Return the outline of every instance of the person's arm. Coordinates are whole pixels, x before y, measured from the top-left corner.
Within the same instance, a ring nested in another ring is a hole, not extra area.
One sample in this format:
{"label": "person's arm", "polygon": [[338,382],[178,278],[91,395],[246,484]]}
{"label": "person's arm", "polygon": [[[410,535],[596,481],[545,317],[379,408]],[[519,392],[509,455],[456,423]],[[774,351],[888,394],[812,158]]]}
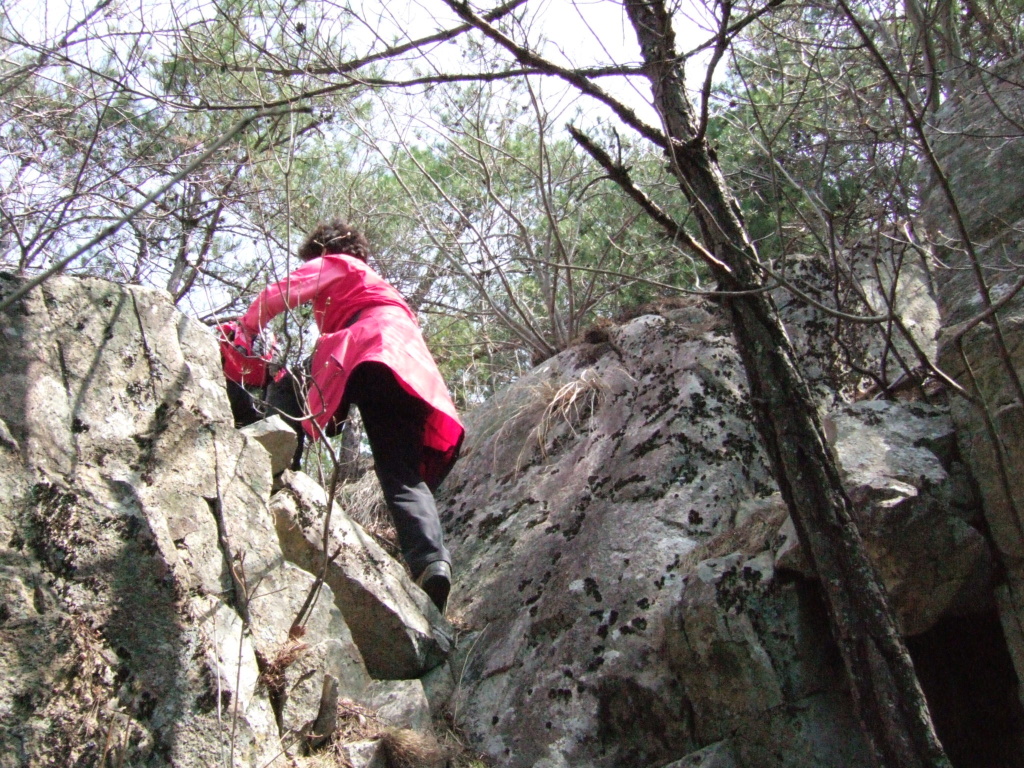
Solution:
{"label": "person's arm", "polygon": [[272,319],[285,310],[313,300],[319,292],[340,276],[337,264],[319,258],[310,261],[295,270],[285,279],[264,289],[239,321],[245,331],[255,337]]}

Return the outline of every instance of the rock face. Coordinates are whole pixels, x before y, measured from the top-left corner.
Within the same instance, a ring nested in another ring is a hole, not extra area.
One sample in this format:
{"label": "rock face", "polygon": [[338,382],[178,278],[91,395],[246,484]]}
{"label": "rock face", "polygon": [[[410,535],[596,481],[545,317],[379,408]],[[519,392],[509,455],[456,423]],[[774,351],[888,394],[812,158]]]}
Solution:
{"label": "rock face", "polygon": [[[232,427],[213,335],[176,311],[165,294],[91,280],[52,279],[0,317],[0,350],[6,393],[0,401],[0,766],[99,765],[266,766],[299,748],[301,731],[317,716],[325,674],[338,680],[341,697],[365,701],[388,701],[397,718],[423,723],[423,687],[405,693],[408,684],[374,683],[329,587],[325,587],[298,632],[292,628],[313,582],[313,575],[285,560],[270,508],[272,466],[264,448]],[[0,279],[0,293],[14,284]],[[413,624],[431,626],[420,614]]]}
{"label": "rock face", "polygon": [[[802,375],[823,408],[847,401],[867,390],[879,391],[882,386],[896,389],[912,380],[907,374],[920,367],[919,351],[930,360],[935,358],[935,338],[939,325],[938,310],[931,294],[931,281],[922,259],[898,238],[881,238],[870,244],[846,247],[837,263],[819,256],[793,254],[786,258],[782,272],[790,287],[777,287],[770,293],[784,321],[801,365]],[[867,316],[888,314],[891,304],[910,340],[890,325],[852,322],[823,311],[821,307],[851,315]],[[865,379],[864,371],[873,371],[876,380]]]}
{"label": "rock face", "polygon": [[[658,658],[664,654],[665,638],[690,557],[702,541],[732,528],[741,501],[770,495],[774,490],[749,423],[734,350],[723,331],[695,332],[692,325],[646,315],[613,332],[607,342],[569,350],[532,371],[468,420],[469,447],[448,480],[446,526],[452,537],[458,574],[452,611],[481,630],[465,672],[459,709],[487,752],[506,766],[649,764],[685,754],[696,746],[686,696]],[[715,325],[712,316],[695,307],[696,327]]]}
{"label": "rock face", "polygon": [[[385,726],[426,732],[433,716],[446,715],[496,767],[837,768],[869,763],[814,575],[807,567],[751,426],[744,379],[730,334],[711,307],[696,303],[641,316],[547,361],[469,416],[467,445],[440,498],[457,574],[449,608],[460,637],[394,561],[336,506],[325,539],[326,493],[301,472],[273,477],[270,456],[259,442],[232,427],[214,339],[202,326],[179,315],[161,292],[58,277],[0,316],[0,356],[7,392],[0,404],[0,768],[59,764],[181,766],[299,764],[313,726],[354,711],[378,724],[341,750],[355,764],[384,765],[408,734],[373,740]],[[906,633],[942,739],[957,768],[1024,767],[1024,706],[995,608],[1001,576],[950,418],[944,409],[915,403],[862,402],[833,409],[826,424],[867,544]],[[317,574],[326,577],[318,598],[298,623]],[[446,759],[433,744],[423,765]]]}
{"label": "rock face", "polygon": [[[354,522],[336,508],[332,511],[328,549],[334,557],[327,564],[325,582],[332,590],[338,605],[352,624],[354,637],[371,674],[378,678],[397,679],[418,678],[443,662],[451,649],[453,631],[422,590],[414,587],[406,571]],[[316,574],[323,563],[321,526],[327,501],[325,491],[305,474],[287,472],[282,479],[283,489],[275,495],[271,504],[281,545],[288,560]]]}
{"label": "rock face", "polygon": [[242,428],[240,432],[253,439],[265,448],[271,457],[271,471],[273,475],[277,475],[290,467],[293,455],[298,445],[298,438],[296,432],[277,414]]}
{"label": "rock face", "polygon": [[[1021,234],[1024,229],[1024,176],[1019,172],[1024,160],[1024,90],[1020,85],[1024,67],[1019,59],[988,72],[977,71],[959,83],[955,97],[946,102],[934,118],[933,147],[957,203],[955,212],[931,169],[926,169],[922,205],[926,226],[937,247],[936,283],[943,327],[939,340],[939,363],[974,399],[954,398],[952,412],[962,450],[979,485],[988,522],[1007,577],[998,592],[1003,622],[1014,654],[1018,677],[1024,680],[1024,477],[1019,469],[1024,461],[1024,393],[1021,372],[1024,367],[1024,294],[1019,293],[1020,263],[1024,256]],[[967,248],[956,222],[957,212],[973,247]],[[999,310],[975,322],[993,304]]]}
{"label": "rock face", "polygon": [[904,634],[912,636],[926,632],[946,616],[959,616],[982,611],[991,602],[996,569],[989,542],[981,532],[984,528],[978,497],[956,449],[954,428],[946,410],[920,403],[868,401],[837,408],[829,417],[836,430],[835,445],[848,491],[857,507],[859,526],[873,560],[879,569]]}
{"label": "rock face", "polygon": [[[475,742],[501,766],[734,766],[751,768],[844,766],[869,764],[816,584],[807,570],[750,424],[741,367],[730,338],[711,312],[697,306],[639,318],[607,332],[607,341],[570,349],[532,371],[468,418],[469,445],[442,495],[458,579],[449,611],[476,630],[468,645],[453,709]],[[940,622],[991,610],[994,564],[957,454],[950,419],[942,410],[914,404],[863,403],[834,412],[830,427],[869,547],[890,591],[906,632],[928,636]],[[1013,702],[1013,686],[998,696]]]}

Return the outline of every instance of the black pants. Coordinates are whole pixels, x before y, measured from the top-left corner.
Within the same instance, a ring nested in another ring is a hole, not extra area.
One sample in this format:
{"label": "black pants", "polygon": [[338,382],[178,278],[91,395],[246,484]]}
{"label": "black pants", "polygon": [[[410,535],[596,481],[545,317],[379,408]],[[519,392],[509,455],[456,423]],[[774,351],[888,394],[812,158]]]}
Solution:
{"label": "black pants", "polygon": [[432,562],[439,560],[450,562],[450,555],[443,542],[443,535],[433,495],[420,473],[423,428],[431,407],[406,391],[388,367],[380,363],[371,362],[359,365],[349,378],[340,415],[346,415],[348,403],[354,403],[359,409],[374,459],[376,473],[395,525],[404,558],[415,579]]}
{"label": "black pants", "polygon": [[[404,558],[415,579],[432,562],[439,560],[450,562],[450,555],[443,542],[443,535],[433,495],[420,473],[423,427],[431,408],[421,400],[405,391],[389,368],[381,363],[370,362],[358,365],[347,382],[344,402],[333,420],[335,426],[344,421],[351,403],[359,408],[374,460],[375,470],[395,526]],[[294,471],[300,467],[304,435],[300,420],[304,414],[303,398],[293,377],[287,375],[278,382],[272,382],[265,393],[265,410],[260,409],[246,390],[233,382],[228,381],[228,391],[236,426],[244,426],[276,413],[297,428],[300,442],[291,464]],[[336,433],[337,425],[327,433]]]}

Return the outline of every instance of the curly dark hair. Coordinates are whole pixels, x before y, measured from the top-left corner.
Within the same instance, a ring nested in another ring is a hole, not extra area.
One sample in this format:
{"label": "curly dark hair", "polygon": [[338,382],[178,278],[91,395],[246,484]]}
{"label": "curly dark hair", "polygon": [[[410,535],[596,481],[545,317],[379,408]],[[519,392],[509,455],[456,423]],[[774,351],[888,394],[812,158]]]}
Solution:
{"label": "curly dark hair", "polygon": [[367,263],[370,253],[370,245],[363,234],[340,219],[333,219],[321,223],[309,234],[297,252],[297,257],[302,261],[308,261],[329,254],[347,254]]}

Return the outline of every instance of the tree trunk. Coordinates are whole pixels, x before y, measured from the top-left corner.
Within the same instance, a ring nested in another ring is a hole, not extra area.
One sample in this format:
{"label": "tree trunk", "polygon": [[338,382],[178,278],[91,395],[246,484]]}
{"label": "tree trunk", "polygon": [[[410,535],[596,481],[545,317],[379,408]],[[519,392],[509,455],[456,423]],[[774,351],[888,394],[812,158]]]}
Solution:
{"label": "tree trunk", "polygon": [[[827,446],[814,403],[797,367],[795,354],[768,293],[752,292],[725,299],[748,378],[755,421],[800,540],[823,585],[833,632],[843,657],[854,701],[877,765],[904,768],[950,766],[933,728],[924,697],[878,576],[867,557],[833,458]],[[668,155],[675,174],[697,218],[706,248],[725,266],[711,264],[722,290],[755,292],[761,285],[756,252],[746,233],[713,152],[700,131],[684,88],[683,65],[676,52],[671,19],[662,0],[626,0],[625,6],[640,43],[646,72],[670,143]]]}

